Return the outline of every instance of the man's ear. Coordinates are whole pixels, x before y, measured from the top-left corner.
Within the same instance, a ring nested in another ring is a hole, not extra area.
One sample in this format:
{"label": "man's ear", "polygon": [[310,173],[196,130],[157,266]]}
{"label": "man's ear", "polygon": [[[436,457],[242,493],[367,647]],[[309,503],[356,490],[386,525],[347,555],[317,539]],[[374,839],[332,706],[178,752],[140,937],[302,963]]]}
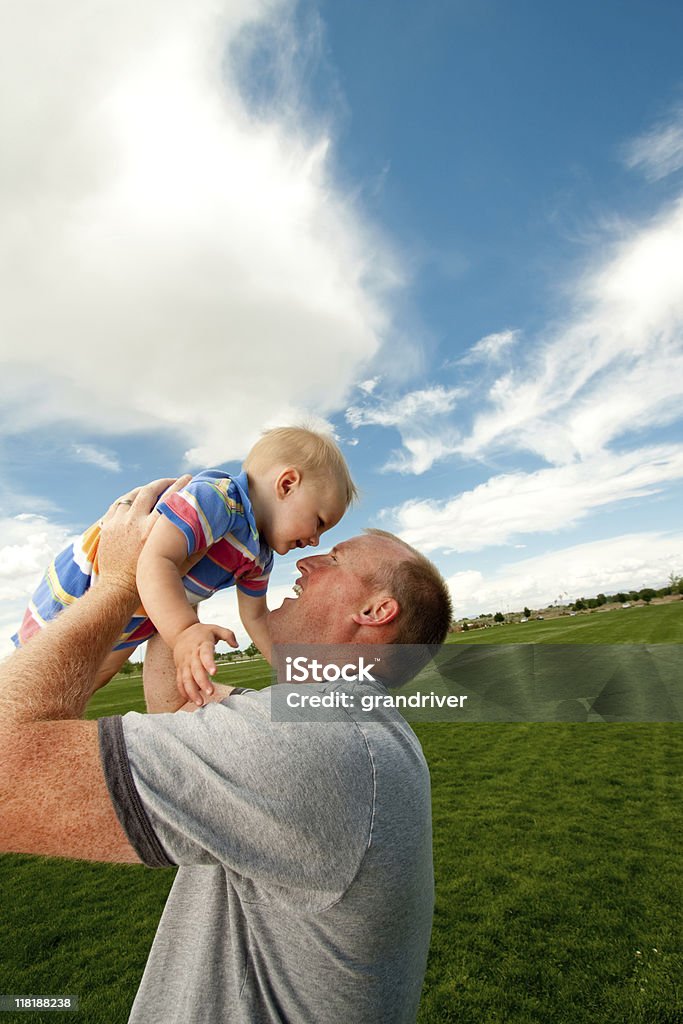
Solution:
{"label": "man's ear", "polygon": [[296,490],[301,482],[301,474],[299,470],[294,467],[288,467],[280,472],[275,482],[276,494],[278,499],[284,499],[290,493]]}
{"label": "man's ear", "polygon": [[395,620],[400,611],[400,607],[395,598],[387,596],[380,596],[371,603],[366,606],[362,611],[354,614],[352,618],[356,624],[364,626],[384,626]]}

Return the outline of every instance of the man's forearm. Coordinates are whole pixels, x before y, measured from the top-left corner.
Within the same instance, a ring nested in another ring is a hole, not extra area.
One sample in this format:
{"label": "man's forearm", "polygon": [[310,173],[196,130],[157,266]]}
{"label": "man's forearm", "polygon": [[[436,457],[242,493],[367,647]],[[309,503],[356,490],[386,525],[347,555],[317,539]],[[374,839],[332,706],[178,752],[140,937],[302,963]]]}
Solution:
{"label": "man's forearm", "polygon": [[143,683],[147,713],[175,712],[188,702],[187,696],[181,696],[176,685],[176,668],[172,653],[159,634],[155,634],[147,643],[143,668]]}
{"label": "man's forearm", "polygon": [[0,665],[0,730],[24,722],[80,718],[94,689],[97,670],[136,608],[139,600],[134,590],[117,583],[100,580],[84,596],[64,611],[21,649]]}

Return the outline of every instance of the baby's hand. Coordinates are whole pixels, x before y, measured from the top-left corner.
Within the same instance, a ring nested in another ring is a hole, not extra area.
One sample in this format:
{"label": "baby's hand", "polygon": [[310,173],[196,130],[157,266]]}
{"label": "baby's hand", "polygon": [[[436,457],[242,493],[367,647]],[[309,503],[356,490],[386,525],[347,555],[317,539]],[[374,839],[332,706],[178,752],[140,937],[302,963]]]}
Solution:
{"label": "baby's hand", "polygon": [[181,631],[172,650],[177,671],[177,686],[180,693],[199,706],[203,706],[204,700],[202,694],[209,696],[214,692],[209,676],[215,673],[214,647],[218,640],[223,640],[233,647],[238,646],[234,633],[230,630],[214,624],[197,623]]}

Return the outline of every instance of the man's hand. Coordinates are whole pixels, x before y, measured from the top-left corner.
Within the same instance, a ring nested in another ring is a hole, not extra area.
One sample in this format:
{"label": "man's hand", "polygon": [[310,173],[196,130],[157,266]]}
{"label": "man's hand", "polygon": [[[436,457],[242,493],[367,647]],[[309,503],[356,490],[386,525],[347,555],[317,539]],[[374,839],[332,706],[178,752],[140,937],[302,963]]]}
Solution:
{"label": "man's hand", "polygon": [[216,670],[214,655],[215,644],[220,640],[224,640],[231,646],[237,648],[238,644],[232,630],[213,624],[198,623],[187,628],[180,633],[174,645],[173,652],[177,675],[177,686],[180,693],[199,706],[204,704],[202,693],[208,697],[214,692],[209,675],[213,675]]}
{"label": "man's hand", "polygon": [[98,569],[100,578],[133,594],[137,594],[135,579],[137,562],[144,543],[158,517],[153,510],[162,494],[175,492],[185,486],[192,477],[186,475],[174,481],[170,478],[160,479],[126,493],[110,506],[102,521],[98,558]]}

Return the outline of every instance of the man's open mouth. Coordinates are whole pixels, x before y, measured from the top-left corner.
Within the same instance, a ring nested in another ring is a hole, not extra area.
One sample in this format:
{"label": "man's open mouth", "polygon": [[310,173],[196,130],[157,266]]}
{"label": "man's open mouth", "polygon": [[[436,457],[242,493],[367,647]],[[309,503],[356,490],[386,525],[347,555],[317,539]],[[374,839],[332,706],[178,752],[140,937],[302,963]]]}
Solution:
{"label": "man's open mouth", "polygon": [[303,593],[303,590],[301,586],[297,583],[295,583],[292,588],[297,598],[298,597]]}

